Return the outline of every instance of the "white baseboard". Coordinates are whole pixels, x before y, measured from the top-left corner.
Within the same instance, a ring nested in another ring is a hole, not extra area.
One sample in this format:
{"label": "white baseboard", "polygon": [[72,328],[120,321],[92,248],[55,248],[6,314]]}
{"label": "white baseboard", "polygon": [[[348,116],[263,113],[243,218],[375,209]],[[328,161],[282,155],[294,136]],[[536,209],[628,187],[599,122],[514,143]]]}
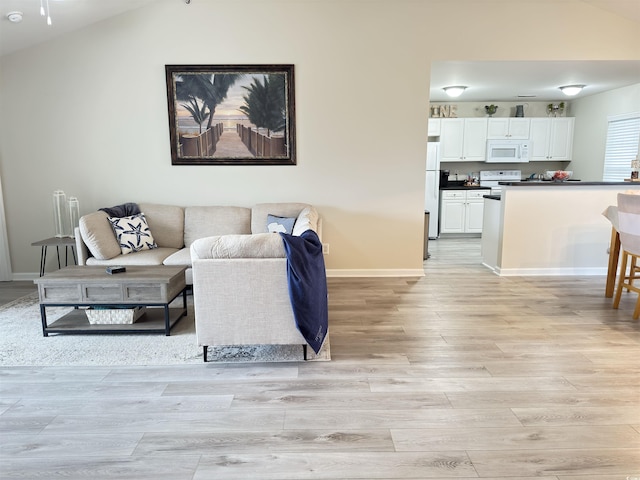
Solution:
{"label": "white baseboard", "polygon": [[496,267],[494,271],[498,276],[592,276],[607,275],[607,267],[587,267],[579,268],[575,267],[565,268],[519,268],[501,269],[500,267]]}
{"label": "white baseboard", "polygon": [[12,280],[15,281],[32,281],[40,277],[38,273],[13,273],[12,276]]}
{"label": "white baseboard", "polygon": [[423,269],[327,269],[327,277],[422,277],[426,275]]}

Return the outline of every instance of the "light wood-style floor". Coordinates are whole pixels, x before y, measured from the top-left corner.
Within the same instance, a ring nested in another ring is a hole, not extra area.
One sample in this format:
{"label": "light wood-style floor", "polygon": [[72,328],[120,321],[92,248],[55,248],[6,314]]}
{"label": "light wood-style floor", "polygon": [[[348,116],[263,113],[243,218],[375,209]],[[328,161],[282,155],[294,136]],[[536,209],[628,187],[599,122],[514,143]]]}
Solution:
{"label": "light wood-style floor", "polygon": [[625,294],[619,311],[604,296],[604,277],[497,277],[480,266],[479,240],[432,240],[424,278],[329,278],[332,361],[285,364],[105,368],[0,368],[0,479],[160,479],[175,480],[248,479],[440,479],[451,478],[581,480],[637,480],[640,476],[640,323],[631,319],[635,294]]}

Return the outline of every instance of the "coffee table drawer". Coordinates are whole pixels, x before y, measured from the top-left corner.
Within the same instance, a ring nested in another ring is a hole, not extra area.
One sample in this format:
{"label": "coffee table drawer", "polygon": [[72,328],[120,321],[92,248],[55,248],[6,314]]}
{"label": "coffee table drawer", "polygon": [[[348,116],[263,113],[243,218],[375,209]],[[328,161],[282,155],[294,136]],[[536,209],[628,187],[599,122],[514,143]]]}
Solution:
{"label": "coffee table drawer", "polygon": [[82,302],[117,302],[123,300],[122,290],[122,286],[117,284],[108,284],[104,285],[96,284],[86,284],[82,286],[83,295]]}
{"label": "coffee table drawer", "polygon": [[156,302],[167,302],[165,294],[164,296],[165,285],[153,284],[136,284],[134,285],[125,285],[124,294],[124,301],[129,301],[134,302],[139,301],[143,301],[151,303]]}
{"label": "coffee table drawer", "polygon": [[81,296],[79,286],[78,284],[69,284],[45,285],[39,284],[39,292],[40,302],[59,302],[63,303],[68,302],[75,302],[79,301]]}

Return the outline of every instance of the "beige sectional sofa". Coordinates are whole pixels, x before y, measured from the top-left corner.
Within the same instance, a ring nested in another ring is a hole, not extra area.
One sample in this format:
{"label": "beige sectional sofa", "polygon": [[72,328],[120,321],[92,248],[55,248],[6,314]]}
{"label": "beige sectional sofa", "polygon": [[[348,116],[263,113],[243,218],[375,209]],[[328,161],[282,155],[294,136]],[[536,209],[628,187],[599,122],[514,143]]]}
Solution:
{"label": "beige sectional sofa", "polygon": [[100,211],[83,216],[76,232],[76,239],[79,265],[183,265],[188,267],[186,274],[187,284],[192,284],[197,342],[204,350],[205,362],[207,358],[208,347],[232,345],[304,345],[306,354],[307,341],[297,328],[289,293],[286,254],[282,236],[269,232],[267,224],[270,215],[296,219],[291,234],[298,237],[310,228],[321,238],[321,221],[314,206],[301,203],[272,203],[258,204],[251,208],[227,206],[204,206],[184,207],[139,203],[140,211],[144,214],[157,248],[123,254],[106,212]]}
{"label": "beige sectional sofa", "polygon": [[[140,210],[145,217],[158,248],[123,254],[107,214],[103,211],[98,211],[82,216],[76,234],[76,246],[79,265],[107,266],[112,265],[174,265],[187,267],[186,278],[188,286],[193,284],[192,264],[190,246],[198,239],[217,236],[268,234],[267,219],[269,214],[281,217],[295,217],[297,226],[295,234],[299,234],[302,226],[306,225],[320,235],[321,222],[314,207],[303,203],[271,203],[257,204],[251,208],[235,206],[189,206],[185,207],[147,203],[138,203]],[[264,255],[260,250],[261,242],[255,242],[249,245],[247,238],[238,237],[233,240],[245,244],[244,255],[249,258]],[[275,243],[275,238],[269,237],[268,241]],[[302,214],[303,219],[296,219]],[[229,240],[225,244],[230,247]]]}

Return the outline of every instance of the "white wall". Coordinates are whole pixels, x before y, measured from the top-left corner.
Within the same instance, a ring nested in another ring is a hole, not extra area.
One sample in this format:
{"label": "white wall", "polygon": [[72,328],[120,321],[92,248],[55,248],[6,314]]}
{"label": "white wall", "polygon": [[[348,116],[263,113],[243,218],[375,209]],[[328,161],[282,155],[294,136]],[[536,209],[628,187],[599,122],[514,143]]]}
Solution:
{"label": "white wall", "polygon": [[[324,218],[324,240],[332,245],[326,267],[351,272],[415,273],[422,270],[424,167],[430,63],[437,60],[640,60],[638,25],[576,0],[557,2],[494,0],[415,1],[411,0],[272,0],[194,1],[188,6],[177,0],[162,0],[152,5],[94,25],[51,42],[0,58],[0,170],[5,186],[5,204],[13,270],[24,276],[38,271],[38,252],[29,243],[52,235],[50,197],[57,188],[80,198],[82,213],[126,201],[151,201],[182,205],[205,204],[251,205],[257,202],[296,200],[316,204]],[[170,166],[164,64],[295,63],[298,166],[269,167],[203,166]]]}
{"label": "white wall", "polygon": [[602,181],[608,124],[608,117],[615,115],[640,111],[640,83],[634,85],[575,100],[572,105],[572,112],[576,117],[573,154],[574,160],[570,165],[576,178]]}
{"label": "white wall", "polygon": [[0,177],[0,281],[10,281],[12,278],[12,272],[9,254],[9,248],[4,208],[4,204],[2,192],[2,181]]}

